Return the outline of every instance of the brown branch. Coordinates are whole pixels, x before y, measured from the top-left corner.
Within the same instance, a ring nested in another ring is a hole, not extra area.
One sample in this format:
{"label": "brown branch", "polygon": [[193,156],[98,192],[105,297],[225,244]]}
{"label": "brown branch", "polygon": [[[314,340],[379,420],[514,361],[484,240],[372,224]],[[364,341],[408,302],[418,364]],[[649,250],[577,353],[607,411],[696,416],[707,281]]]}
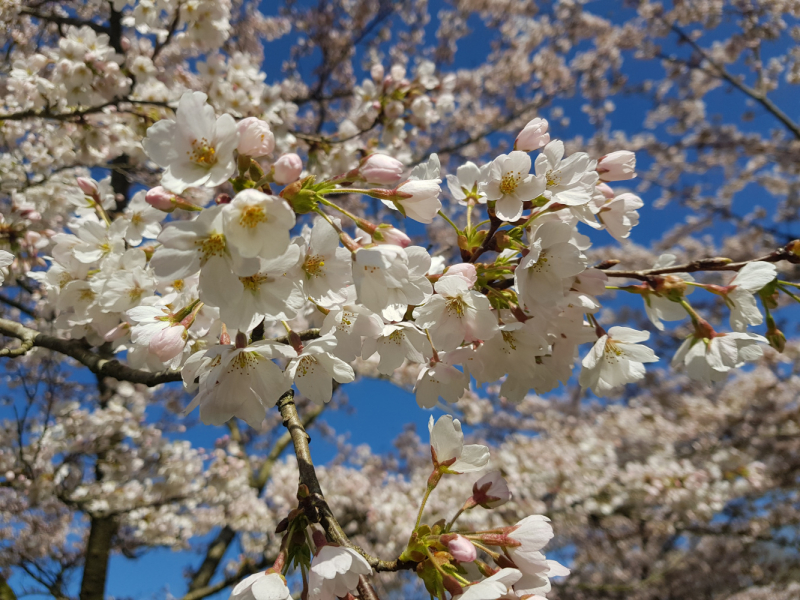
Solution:
{"label": "brown branch", "polygon": [[167,35],[164,41],[160,43],[156,43],[151,59],[154,63],[161,51],[169,44],[175,33],[180,20],[180,3],[176,9],[175,16],[169,27]]}
{"label": "brown branch", "polygon": [[407,570],[415,569],[417,562],[395,560],[391,561],[382,560],[367,553],[362,549],[351,542],[334,516],[323,495],[314,467],[310,452],[308,435],[297,411],[294,399],[294,393],[290,390],[281,396],[277,404],[283,419],[283,423],[291,436],[298,465],[300,483],[308,488],[316,514],[307,515],[309,519],[321,524],[329,540],[342,546],[353,549],[363,556],[376,572]]}
{"label": "brown branch", "polygon": [[19,12],[19,14],[60,25],[70,25],[78,27],[88,26],[97,32],[103,34],[110,34],[110,28],[106,26],[98,24],[92,21],[84,20],[76,18],[63,16],[42,14],[30,9],[22,8]]}
{"label": "brown branch", "polygon": [[602,263],[596,267],[611,277],[627,278],[647,281],[657,276],[679,273],[688,273],[702,271],[738,271],[751,262],[777,262],[785,260],[794,264],[800,264],[800,255],[796,254],[794,248],[800,248],[800,241],[795,240],[784,247],[769,254],[749,261],[734,262],[726,258],[719,258],[701,259],[685,264],[666,267],[640,270],[620,271],[609,270],[615,265],[606,266]]}
{"label": "brown branch", "polygon": [[39,111],[32,109],[4,115],[0,115],[0,121],[21,120],[32,118],[39,118],[55,120],[66,120],[100,112],[107,108],[112,106],[116,107],[121,104],[148,105],[166,108],[171,108],[168,103],[159,101],[149,101],[137,100],[126,98],[115,98],[102,104],[74,111],[61,113],[54,113],[49,108]]}
{"label": "brown branch", "polygon": [[79,597],[80,600],[104,600],[104,595],[108,564],[111,551],[112,540],[118,530],[119,522],[115,516],[92,516],[89,537],[87,542],[84,566]]}
{"label": "brown branch", "polygon": [[[235,537],[237,532],[227,525],[220,530],[220,531],[214,540],[209,544],[203,562],[193,575],[188,588],[191,593],[207,586],[215,573],[225,553]],[[277,441],[257,473],[252,476],[251,485],[261,495],[271,475],[272,469],[283,453],[292,441],[290,433],[286,431]],[[306,429],[315,421],[325,408],[324,405],[315,407],[303,418],[303,424]]]}
{"label": "brown branch", "polygon": [[796,138],[800,140],[800,126],[789,118],[787,114],[771,101],[767,96],[765,92],[760,92],[744,83],[730,73],[721,65],[712,59],[705,50],[699,44],[676,25],[673,24],[669,27],[679,36],[681,40],[687,43],[710,65],[716,70],[720,77],[739,90],[757,102],[789,129]]}
{"label": "brown branch", "polygon": [[[45,334],[24,326],[14,321],[0,318],[0,334],[21,340],[23,345],[30,344],[29,348],[40,347],[55,351],[70,357],[82,364],[99,377],[111,377],[120,381],[142,384],[151,387],[164,383],[181,381],[180,371],[163,371],[155,373],[131,368],[114,359],[107,359],[92,351],[83,340],[65,339]],[[319,329],[310,329],[299,333],[300,339],[304,341],[319,337]],[[272,341],[289,344],[287,336],[283,336]],[[9,352],[0,356],[18,356]]]}

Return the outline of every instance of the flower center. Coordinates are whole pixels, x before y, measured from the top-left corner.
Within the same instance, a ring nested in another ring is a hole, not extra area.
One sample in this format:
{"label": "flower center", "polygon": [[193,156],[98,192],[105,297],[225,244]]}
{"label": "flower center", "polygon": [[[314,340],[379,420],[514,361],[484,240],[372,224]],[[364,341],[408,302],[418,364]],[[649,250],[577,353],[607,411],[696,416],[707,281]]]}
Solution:
{"label": "flower center", "polygon": [[314,357],[306,355],[301,358],[298,364],[297,372],[301,376],[306,376],[313,373],[317,364],[317,361]]}
{"label": "flower center", "polygon": [[142,223],[143,221],[142,215],[140,213],[136,212],[137,213],[133,213],[130,220],[132,225],[138,225]]}
{"label": "flower center", "polygon": [[466,305],[461,298],[453,298],[446,301],[446,308],[449,314],[451,315],[455,314],[459,318],[463,316],[466,311]]}
{"label": "flower center", "polygon": [[502,331],[502,336],[505,343],[511,350],[516,350],[516,341],[513,332],[506,331]]}
{"label": "flower center", "polygon": [[501,193],[506,194],[510,194],[514,192],[518,186],[522,178],[521,172],[511,172],[503,176],[500,185],[500,189]]}
{"label": "flower center", "polygon": [[604,357],[606,362],[612,364],[619,362],[625,353],[620,349],[609,339],[606,343],[604,350]]}
{"label": "flower center", "polygon": [[88,303],[94,301],[96,295],[94,291],[89,288],[86,288],[81,291],[79,296],[80,300]]}
{"label": "flower center", "polygon": [[530,266],[529,268],[532,272],[539,273],[543,271],[547,270],[548,266],[549,259],[546,251],[541,251],[537,262]]}
{"label": "flower center", "polygon": [[173,287],[175,291],[180,292],[184,289],[185,285],[185,283],[183,279],[177,279],[172,282],[172,287]]}
{"label": "flower center", "polygon": [[194,242],[199,248],[202,255],[202,260],[203,264],[213,256],[221,256],[225,253],[226,247],[226,243],[225,236],[220,233],[214,233],[205,238]]}
{"label": "flower center", "polygon": [[405,337],[402,330],[396,330],[389,335],[387,339],[398,345],[401,345],[404,338]]}
{"label": "flower center", "polygon": [[236,373],[240,375],[244,375],[248,373],[249,369],[257,365],[257,358],[254,352],[240,352],[235,358],[230,361],[227,373]]}
{"label": "flower center", "polygon": [[560,170],[549,170],[546,175],[546,184],[548,187],[552,187],[560,185],[562,180],[562,176]]}
{"label": "flower center", "polygon": [[266,212],[262,206],[249,206],[242,210],[239,220],[240,226],[251,229],[255,227],[260,223],[267,222],[268,218]]}
{"label": "flower center", "polygon": [[214,147],[210,145],[206,138],[203,138],[199,140],[191,140],[192,150],[189,154],[192,161],[198,164],[209,167],[214,165],[217,162],[216,151]]}
{"label": "flower center", "polygon": [[324,274],[323,269],[325,264],[323,256],[315,255],[307,257],[302,267],[303,270],[306,274],[307,278],[318,277]]}
{"label": "flower center", "polygon": [[266,275],[258,274],[253,275],[248,277],[241,277],[239,278],[243,285],[245,289],[252,292],[256,292],[260,289],[261,285],[270,280]]}

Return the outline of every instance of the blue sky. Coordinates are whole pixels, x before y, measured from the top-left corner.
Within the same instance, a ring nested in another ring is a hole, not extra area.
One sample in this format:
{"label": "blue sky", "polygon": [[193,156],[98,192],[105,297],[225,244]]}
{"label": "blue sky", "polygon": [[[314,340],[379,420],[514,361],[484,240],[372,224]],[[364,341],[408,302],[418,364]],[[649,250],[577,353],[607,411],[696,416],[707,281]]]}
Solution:
{"label": "blue sky", "polygon": [[[410,421],[414,423],[423,440],[427,437],[425,430],[429,413],[418,408],[412,394],[381,381],[366,380],[347,386],[350,410],[331,412],[325,415],[325,421],[339,433],[346,433],[349,444],[367,444],[377,453],[392,451],[392,441]],[[161,598],[166,590],[177,597],[185,592],[184,567],[199,565],[201,554],[155,549],[134,560],[115,555],[111,562],[107,592],[113,597]],[[631,240],[643,244],[660,237],[664,232],[690,215],[688,210],[675,205],[659,210],[651,204],[659,192],[652,190],[642,196],[646,205],[641,211],[640,225],[633,232]],[[631,133],[641,131],[646,112],[650,107],[649,101],[633,95],[615,99],[617,110],[612,119],[613,129],[621,129]],[[489,43],[476,16],[470,23],[475,30],[472,36],[460,42],[458,59],[455,64],[446,66],[445,70],[473,67],[484,60]],[[576,135],[591,135],[594,130],[580,109],[582,101],[579,97],[557,101],[571,119],[570,126],[565,129],[553,123],[553,137],[572,137]],[[280,66],[287,57],[290,37],[265,45],[267,61],[263,68],[270,83],[280,80]],[[717,102],[709,111],[718,111],[725,120],[737,119],[744,103],[739,96],[735,102],[727,102],[728,95],[740,93],[721,88],[710,96]],[[215,439],[227,433],[225,428],[198,426],[181,435],[200,447],[212,447]],[[630,17],[630,10],[620,8],[621,2],[605,1],[589,3],[590,9],[616,20]],[[792,118],[800,118],[794,90],[785,86],[772,97],[778,105],[784,107]],[[312,444],[315,462],[324,463],[334,457],[335,447],[316,434]],[[633,82],[654,77],[651,66],[628,60],[624,69]],[[762,131],[777,127],[775,118],[754,107],[756,117],[745,127]],[[426,33],[433,41],[437,24],[436,14],[443,3],[435,0],[431,4],[434,17]],[[733,210],[743,214],[750,211],[748,195],[740,194]],[[274,15],[277,11],[278,2],[264,1],[261,6],[264,13]],[[730,226],[718,226],[712,233],[718,238],[730,231]],[[313,56],[303,65],[309,72],[318,57]],[[594,238],[600,243],[615,243],[606,235]],[[668,44],[664,49],[686,55],[686,49],[670,48]],[[763,191],[759,203],[768,205],[769,199]],[[0,418],[7,414],[6,407],[0,407]],[[727,27],[721,27],[719,36],[728,33]],[[239,550],[234,547],[230,553],[235,554]],[[227,591],[217,597],[227,597]],[[639,166],[647,167],[644,160]]]}

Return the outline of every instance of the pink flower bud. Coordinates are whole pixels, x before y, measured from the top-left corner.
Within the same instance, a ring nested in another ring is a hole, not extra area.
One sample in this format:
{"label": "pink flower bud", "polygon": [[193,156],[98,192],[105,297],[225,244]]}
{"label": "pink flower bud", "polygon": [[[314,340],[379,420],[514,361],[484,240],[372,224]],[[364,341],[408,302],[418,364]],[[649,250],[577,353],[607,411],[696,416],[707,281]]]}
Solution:
{"label": "pink flower bud", "polygon": [[523,152],[530,152],[546,145],[550,140],[550,136],[548,132],[548,123],[546,119],[536,118],[527,123],[515,140],[514,149]]}
{"label": "pink flower bud", "polygon": [[498,471],[493,471],[480,478],[473,486],[473,501],[477,504],[488,509],[499,507],[507,502],[511,499],[512,495],[505,480]]}
{"label": "pink flower bud", "polygon": [[174,325],[161,330],[152,337],[149,346],[149,350],[159,358],[163,362],[169,361],[177,356],[183,351],[187,336],[186,329],[181,325]]}
{"label": "pink flower bud", "polygon": [[403,232],[389,225],[383,224],[376,228],[372,235],[375,243],[382,244],[390,244],[399,246],[406,249],[411,243],[411,239]]}
{"label": "pink flower bud", "polygon": [[448,550],[455,560],[462,562],[473,562],[477,557],[476,547],[467,539],[459,534],[452,540],[448,542]]}
{"label": "pink flower bud", "polygon": [[275,143],[273,134],[268,123],[255,117],[249,117],[240,121],[237,125],[237,129],[239,133],[239,143],[237,148],[238,154],[249,156],[255,158],[271,154],[274,148]]}
{"label": "pink flower bud", "polygon": [[596,185],[596,190],[603,195],[606,199],[612,199],[615,197],[615,193],[613,189],[604,182],[601,182]]}
{"label": "pink flower bud", "polygon": [[96,181],[92,179],[88,178],[81,177],[77,177],[77,183],[79,187],[83,193],[89,196],[95,196],[99,193]]}
{"label": "pink flower bud", "polygon": [[402,175],[403,169],[403,164],[398,160],[390,156],[383,154],[376,153],[367,157],[363,162],[359,170],[361,175],[366,182],[374,184],[385,185],[392,185],[398,182]]}
{"label": "pink flower bud", "polygon": [[602,181],[616,181],[633,179],[636,176],[635,171],[636,164],[635,153],[625,150],[613,152],[604,156],[598,161],[597,170]]}
{"label": "pink flower bud", "polygon": [[150,189],[146,194],[145,199],[148,204],[159,210],[166,212],[171,212],[175,210],[175,205],[174,200],[176,196],[161,186]]}
{"label": "pink flower bud", "polygon": [[273,176],[275,181],[279,184],[284,185],[291,183],[297,180],[302,172],[303,168],[302,160],[296,153],[290,153],[282,155],[274,164],[273,167],[274,172]]}
{"label": "pink flower bud", "polygon": [[453,276],[454,277],[460,277],[468,283],[470,287],[474,286],[477,280],[477,274],[475,264],[467,263],[459,263],[448,268],[443,277]]}

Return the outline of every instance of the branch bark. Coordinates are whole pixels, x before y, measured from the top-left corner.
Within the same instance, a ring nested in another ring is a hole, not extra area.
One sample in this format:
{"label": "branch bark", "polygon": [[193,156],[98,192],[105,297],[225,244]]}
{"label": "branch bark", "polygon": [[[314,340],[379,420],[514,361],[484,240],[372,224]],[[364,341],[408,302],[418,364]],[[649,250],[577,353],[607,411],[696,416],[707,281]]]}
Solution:
{"label": "branch bark", "polygon": [[794,240],[785,246],[767,255],[747,261],[733,262],[725,258],[700,259],[689,263],[660,268],[622,271],[618,270],[611,270],[614,265],[606,267],[602,265],[596,267],[610,277],[627,278],[648,281],[657,276],[679,273],[687,273],[703,271],[738,271],[751,262],[774,262],[787,261],[793,264],[800,264],[800,255],[796,254],[796,248],[800,248],[800,240]]}
{"label": "branch bark", "polygon": [[108,565],[113,537],[117,532],[119,525],[117,518],[113,516],[92,516],[89,536],[85,556],[84,568],[79,596],[80,600],[104,600],[104,594]]}
{"label": "branch bark", "polygon": [[[209,545],[202,563],[192,577],[188,589],[193,592],[208,586],[228,548],[235,538],[237,532],[230,527],[226,525]],[[274,465],[292,441],[290,433],[286,431],[278,440],[272,448],[265,461],[251,482],[251,486],[255,488],[260,496],[269,479]],[[303,420],[303,426],[307,428],[312,424],[324,410],[324,406],[315,406]]]}
{"label": "branch bark", "polygon": [[[99,377],[112,377],[117,380],[146,385],[150,387],[170,382],[181,381],[180,371],[164,371],[155,373],[131,368],[114,359],[107,359],[92,351],[90,346],[81,340],[65,339],[42,333],[13,321],[5,319],[0,319],[0,334],[21,340],[23,345],[30,347],[40,347],[55,351],[70,357],[82,364]],[[319,338],[319,329],[309,329],[298,334],[303,341]],[[15,356],[23,353],[16,349],[8,351],[5,355]],[[273,340],[281,343],[289,343],[287,336],[283,336]]]}
{"label": "branch bark", "polygon": [[297,411],[294,399],[294,392],[290,390],[281,396],[277,404],[283,420],[283,424],[287,429],[291,437],[298,463],[300,483],[308,487],[316,514],[308,515],[309,519],[320,523],[325,531],[329,541],[354,550],[363,556],[376,572],[383,572],[415,569],[417,562],[395,560],[389,561],[382,560],[369,554],[351,542],[334,516],[323,495],[314,467],[310,452],[308,435]]}

